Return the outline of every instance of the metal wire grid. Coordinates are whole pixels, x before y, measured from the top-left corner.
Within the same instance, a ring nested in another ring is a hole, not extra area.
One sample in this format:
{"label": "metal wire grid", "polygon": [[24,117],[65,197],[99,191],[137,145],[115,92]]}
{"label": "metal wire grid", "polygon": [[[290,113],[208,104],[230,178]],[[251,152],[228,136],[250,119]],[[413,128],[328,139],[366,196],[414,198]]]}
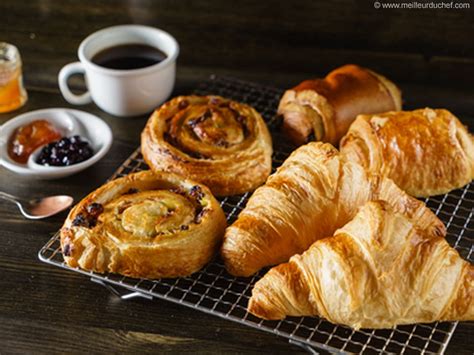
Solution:
{"label": "metal wire grid", "polygon": [[[290,318],[280,321],[264,321],[248,313],[246,309],[254,283],[264,274],[265,270],[250,278],[236,278],[226,273],[222,262],[217,258],[200,271],[188,277],[173,279],[150,280],[146,279],[135,279],[113,274],[104,275],[69,267],[64,263],[60,248],[58,232],[39,252],[39,258],[44,262],[90,276],[92,280],[107,285],[119,286],[133,292],[132,296],[140,295],[150,298],[154,297],[161,298],[285,337],[294,343],[311,351],[317,348],[333,352],[351,352],[355,353],[376,352],[410,353],[414,352],[427,353],[440,353],[444,352],[457,324],[449,322],[400,326],[394,329],[380,330],[363,330],[355,331],[347,327],[335,325],[322,319],[309,317]],[[280,165],[290,152],[292,148],[279,133],[275,112],[281,94],[280,90],[235,79],[212,76],[207,82],[202,84],[194,93],[201,94],[216,94],[250,104],[264,116],[272,133],[275,150],[273,160],[274,169]],[[472,262],[474,223],[473,215],[474,197],[474,187],[472,183],[462,189],[454,191],[446,195],[428,198],[424,201],[447,226],[447,241],[458,250],[462,257]],[[229,223],[233,222],[245,205],[249,197],[248,193],[241,196],[226,197],[220,200]],[[123,164],[111,179],[148,168],[137,149]]]}

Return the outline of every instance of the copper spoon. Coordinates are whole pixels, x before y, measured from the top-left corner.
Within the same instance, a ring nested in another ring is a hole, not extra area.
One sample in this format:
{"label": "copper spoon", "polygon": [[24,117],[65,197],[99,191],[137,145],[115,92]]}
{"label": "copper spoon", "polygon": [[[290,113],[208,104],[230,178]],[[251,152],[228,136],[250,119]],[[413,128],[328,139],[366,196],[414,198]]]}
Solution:
{"label": "copper spoon", "polygon": [[0,199],[4,199],[14,203],[17,205],[24,217],[31,219],[40,219],[49,217],[62,211],[69,207],[73,202],[73,198],[66,195],[51,196],[43,198],[28,200],[17,197],[0,191]]}

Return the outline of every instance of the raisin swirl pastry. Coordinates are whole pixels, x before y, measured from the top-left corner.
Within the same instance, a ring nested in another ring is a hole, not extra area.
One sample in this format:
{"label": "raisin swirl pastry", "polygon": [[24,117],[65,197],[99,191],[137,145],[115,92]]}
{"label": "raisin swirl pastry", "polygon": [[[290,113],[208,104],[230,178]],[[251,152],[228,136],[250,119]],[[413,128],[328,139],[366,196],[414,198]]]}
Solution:
{"label": "raisin swirl pastry", "polygon": [[65,261],[70,266],[102,273],[111,272],[133,277],[148,278],[166,278],[190,275],[204,266],[213,256],[221,241],[226,225],[225,216],[219,204],[207,188],[192,181],[183,179],[175,174],[144,171],[111,181],[90,194],[72,209],[61,230],[61,246]]}
{"label": "raisin swirl pastry", "polygon": [[259,113],[249,106],[217,96],[182,96],[173,99],[163,105],[152,114],[142,134],[142,153],[146,162],[153,171],[168,171],[180,174],[205,184],[216,196],[225,196],[245,193],[254,189],[265,182],[271,171],[271,158],[272,152],[271,137],[265,123]]}

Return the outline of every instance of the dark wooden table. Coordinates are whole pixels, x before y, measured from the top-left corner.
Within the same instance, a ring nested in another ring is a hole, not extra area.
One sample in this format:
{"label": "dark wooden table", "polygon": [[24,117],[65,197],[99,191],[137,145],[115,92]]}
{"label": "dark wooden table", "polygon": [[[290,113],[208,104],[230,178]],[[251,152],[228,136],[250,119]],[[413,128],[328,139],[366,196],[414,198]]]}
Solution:
{"label": "dark wooden table", "polygon": [[[135,0],[82,2],[76,1],[31,1],[3,0],[0,4],[0,39],[16,44],[23,55],[25,79],[29,95],[28,103],[18,112],[0,115],[0,125],[19,113],[47,107],[72,107],[60,96],[56,80],[59,69],[67,63],[76,60],[76,50],[82,38],[99,28],[122,23],[142,23],[164,28],[176,36],[182,47],[174,95],[189,92],[212,73],[229,75],[284,88],[291,86],[302,79],[321,74],[340,64],[354,62],[373,67],[399,82],[408,108],[430,106],[451,108],[474,132],[474,94],[471,83],[474,71],[472,36],[472,13],[417,12],[410,16],[405,12],[381,13],[374,10],[372,4],[358,5],[348,1],[335,1],[330,5],[307,1],[291,6],[272,2],[265,5],[250,1],[240,1],[237,6],[224,5],[220,1],[180,2]],[[0,353],[119,352],[242,352],[249,353],[302,351],[281,338],[203,313],[160,300],[141,300],[121,301],[85,277],[41,263],[37,258],[38,251],[63,222],[65,213],[43,221],[26,221],[12,204],[0,201]],[[108,155],[94,167],[72,177],[53,181],[40,181],[23,178],[0,167],[0,189],[16,195],[28,197],[67,193],[78,200],[103,183],[139,144],[139,135],[148,117],[128,119],[112,117],[91,104],[80,108],[102,117],[113,129],[114,143]],[[459,325],[448,347],[447,353],[474,353],[474,324],[465,322]],[[84,86],[80,79],[72,82],[79,90]],[[371,28],[383,29],[381,34]],[[357,26],[364,20],[367,26]]]}

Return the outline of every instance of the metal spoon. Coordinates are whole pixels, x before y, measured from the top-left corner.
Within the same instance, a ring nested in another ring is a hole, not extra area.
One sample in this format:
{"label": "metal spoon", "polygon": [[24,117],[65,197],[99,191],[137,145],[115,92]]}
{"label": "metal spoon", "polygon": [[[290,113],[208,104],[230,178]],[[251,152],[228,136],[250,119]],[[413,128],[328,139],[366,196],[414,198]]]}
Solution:
{"label": "metal spoon", "polygon": [[66,195],[60,195],[30,200],[23,199],[6,193],[0,190],[0,199],[4,199],[14,203],[18,206],[23,216],[29,219],[40,219],[49,217],[62,211],[69,207],[73,202],[73,198]]}

